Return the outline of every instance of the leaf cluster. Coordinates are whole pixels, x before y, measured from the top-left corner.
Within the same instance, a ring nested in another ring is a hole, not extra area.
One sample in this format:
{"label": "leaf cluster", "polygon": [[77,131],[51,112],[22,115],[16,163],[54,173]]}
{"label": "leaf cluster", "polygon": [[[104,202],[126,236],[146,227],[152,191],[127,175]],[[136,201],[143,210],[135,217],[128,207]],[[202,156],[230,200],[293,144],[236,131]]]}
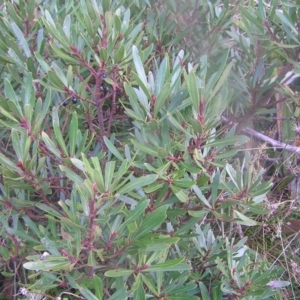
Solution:
{"label": "leaf cluster", "polygon": [[[290,54],[285,48],[291,48],[297,37],[293,25],[286,12],[288,5],[281,12],[274,3],[268,20],[284,28],[277,36],[267,21],[262,1],[256,11],[253,7],[232,6],[230,2],[168,1],[74,1],[44,1],[38,5],[34,0],[13,2],[5,1],[0,8],[0,62],[2,79],[0,101],[0,188],[1,224],[0,267],[4,276],[13,278],[24,288],[52,299],[67,299],[68,295],[80,299],[177,299],[268,299],[281,296],[275,288],[282,288],[289,283],[277,280],[278,267],[271,268],[247,243],[242,228],[262,225],[264,216],[268,214],[266,196],[272,187],[272,182],[264,179],[264,169],[254,165],[250,153],[242,150],[250,138],[242,134],[241,122],[227,122],[234,112],[250,120],[259,108],[266,108],[265,98],[273,96],[275,86],[286,80],[281,72],[273,74]],[[276,62],[262,54],[272,50],[280,57]],[[191,28],[200,34],[196,37],[191,34]],[[195,39],[202,45],[195,50]],[[278,41],[288,40],[284,48]],[[182,19],[173,19],[180,14]],[[240,94],[241,103],[236,102]]]}

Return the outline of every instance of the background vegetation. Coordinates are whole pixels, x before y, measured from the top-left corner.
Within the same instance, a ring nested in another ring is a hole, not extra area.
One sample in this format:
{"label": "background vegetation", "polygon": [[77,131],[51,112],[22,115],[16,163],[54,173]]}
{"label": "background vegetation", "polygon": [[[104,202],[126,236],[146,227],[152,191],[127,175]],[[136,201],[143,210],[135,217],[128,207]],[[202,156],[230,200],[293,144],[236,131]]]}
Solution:
{"label": "background vegetation", "polygon": [[80,0],[30,0],[4,1],[0,7],[0,65],[1,69],[0,98],[0,223],[0,261],[2,298],[7,299],[169,299],[295,299],[299,299],[299,245],[297,237],[300,224],[298,197],[299,116],[300,112],[297,79],[299,72],[299,56],[300,4],[296,1],[222,1]]}

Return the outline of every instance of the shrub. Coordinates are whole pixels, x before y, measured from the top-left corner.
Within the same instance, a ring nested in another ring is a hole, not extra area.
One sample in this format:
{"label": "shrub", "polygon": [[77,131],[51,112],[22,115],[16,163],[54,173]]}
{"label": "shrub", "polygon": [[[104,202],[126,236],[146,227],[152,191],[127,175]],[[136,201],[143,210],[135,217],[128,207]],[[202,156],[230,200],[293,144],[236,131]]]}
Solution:
{"label": "shrub", "polygon": [[[167,1],[156,4],[152,1],[45,1],[38,6],[34,0],[13,2],[5,1],[1,8],[0,57],[3,83],[0,104],[1,151],[0,156],[1,184],[1,229],[0,264],[3,275],[12,280],[4,286],[8,298],[20,293],[30,298],[69,299],[185,299],[268,299],[281,296],[276,288],[283,288],[289,283],[277,280],[282,268],[272,267],[253,249],[244,234],[244,227],[261,226],[268,213],[266,197],[272,186],[271,181],[264,180],[264,168],[255,166],[249,153],[242,150],[250,139],[242,134],[241,123],[225,123],[232,111],[240,114],[247,109],[249,103],[237,103],[235,96],[239,90],[243,96],[250,94],[245,83],[236,73],[251,67],[232,53],[239,47],[251,51],[251,41],[237,35],[238,25],[251,37],[255,36],[249,23],[253,18],[253,8],[240,8],[243,26],[232,17],[238,12],[227,3],[200,4],[196,1],[185,1],[181,4]],[[277,63],[261,76],[262,68],[260,61],[253,76],[253,88],[257,86],[262,94],[272,90],[275,84],[269,80]],[[203,44],[200,53],[193,44],[194,38],[188,25],[198,30],[201,37],[210,39]],[[251,119],[259,105],[254,102],[245,119]],[[228,46],[229,36],[234,40],[234,47]],[[172,18],[179,15],[183,16],[178,22]],[[188,60],[188,53],[192,53],[193,62]],[[203,16],[206,26],[200,29]],[[278,12],[281,22],[287,20]]]}

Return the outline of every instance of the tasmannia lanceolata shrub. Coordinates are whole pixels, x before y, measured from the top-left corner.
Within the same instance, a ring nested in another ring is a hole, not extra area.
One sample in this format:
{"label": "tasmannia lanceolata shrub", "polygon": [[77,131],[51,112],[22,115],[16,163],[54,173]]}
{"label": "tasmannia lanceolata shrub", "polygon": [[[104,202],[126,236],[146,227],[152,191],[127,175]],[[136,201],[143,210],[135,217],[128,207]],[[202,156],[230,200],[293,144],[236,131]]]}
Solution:
{"label": "tasmannia lanceolata shrub", "polygon": [[[228,1],[124,1],[69,0],[63,1],[4,1],[0,7],[0,53],[1,75],[0,115],[1,225],[0,267],[3,275],[3,294],[19,299],[21,293],[31,299],[161,299],[269,299],[279,295],[276,289],[286,284],[277,280],[279,269],[271,268],[255,251],[243,236],[243,227],[260,226],[263,216],[268,213],[265,200],[272,183],[263,179],[264,170],[254,166],[249,153],[242,150],[249,138],[241,134],[241,121],[226,123],[232,112],[241,115],[249,106],[249,78],[241,76],[253,68],[251,60],[256,46],[267,52],[269,44],[260,45],[256,34],[264,25],[266,36],[270,29],[257,14],[266,9],[261,5],[257,13],[250,4],[249,9],[233,5]],[[278,63],[268,72],[263,67],[264,62],[259,62],[253,76],[252,88],[259,84],[258,92],[267,93],[275,84],[269,80]],[[284,13],[278,12],[280,22],[286,21]],[[277,22],[273,10],[269,24]]]}

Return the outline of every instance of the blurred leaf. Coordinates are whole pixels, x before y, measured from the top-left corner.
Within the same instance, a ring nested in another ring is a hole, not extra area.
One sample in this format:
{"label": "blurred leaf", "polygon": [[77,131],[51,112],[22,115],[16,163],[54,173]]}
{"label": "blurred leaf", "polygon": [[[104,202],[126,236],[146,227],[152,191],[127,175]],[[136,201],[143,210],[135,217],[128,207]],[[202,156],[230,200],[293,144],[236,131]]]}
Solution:
{"label": "blurred leaf", "polygon": [[233,210],[236,215],[240,220],[235,220],[236,223],[241,224],[247,226],[256,226],[258,223],[254,220],[251,219],[247,217],[241,213],[235,210]]}
{"label": "blurred leaf", "polygon": [[120,189],[119,192],[121,194],[125,194],[141,187],[149,185],[155,181],[158,177],[159,176],[155,175],[151,174],[151,175],[142,176],[138,178],[132,178],[132,180]]}
{"label": "blurred leaf", "polygon": [[69,136],[69,141],[70,155],[71,157],[75,155],[76,145],[76,139],[78,131],[78,118],[76,113],[75,111],[72,115],[72,118],[70,123]]}
{"label": "blurred leaf", "polygon": [[22,32],[16,23],[12,23],[11,26],[14,33],[18,41],[20,47],[21,46],[24,52],[26,57],[30,57],[31,56],[31,52],[28,45],[26,40]]}
{"label": "blurred leaf", "polygon": [[167,206],[165,205],[155,209],[152,213],[147,214],[146,216],[142,222],[139,226],[138,229],[134,235],[134,239],[137,239],[150,232],[156,228],[159,228],[161,224],[165,219],[167,217],[166,214]]}
{"label": "blurred leaf", "polygon": [[136,46],[132,46],[132,50],[133,60],[135,67],[135,68],[140,79],[146,88],[148,88],[148,84],[144,69],[143,64],[138,53],[138,50]]}
{"label": "blurred leaf", "polygon": [[59,122],[59,117],[57,111],[58,110],[53,110],[52,114],[53,130],[54,128],[55,137],[58,143],[66,156],[68,156],[68,152],[66,144],[61,131],[60,129]]}
{"label": "blurred leaf", "polygon": [[60,153],[57,149],[57,148],[50,138],[49,137],[45,132],[42,132],[42,139],[46,145],[49,150],[59,158],[61,158],[61,154]]}
{"label": "blurred leaf", "polygon": [[154,116],[157,117],[159,110],[164,106],[165,102],[168,98],[170,95],[171,88],[170,83],[167,83],[162,89],[158,95],[154,106]]}
{"label": "blurred leaf", "polygon": [[74,172],[72,171],[68,168],[62,165],[59,166],[62,171],[65,172],[66,175],[69,179],[78,184],[81,184],[83,181],[83,179],[78,175]]}
{"label": "blurred leaf", "polygon": [[122,161],[124,160],[124,159],[120,153],[117,149],[108,138],[104,136],[104,141],[109,150],[113,153],[111,154],[114,154],[116,157],[117,158]]}
{"label": "blurred leaf", "polygon": [[41,271],[39,270],[46,271],[50,271],[48,270],[56,271],[63,270],[67,270],[70,268],[70,264],[67,258],[63,258],[65,259],[62,262],[61,260],[57,261],[48,261],[32,262],[28,262],[23,264],[23,267],[30,270]]}
{"label": "blurred leaf", "polygon": [[192,72],[186,75],[185,74],[185,79],[188,89],[191,99],[194,110],[198,113],[199,113],[200,105],[200,95],[195,73]]}
{"label": "blurred leaf", "polygon": [[105,272],[105,276],[110,277],[117,277],[126,276],[130,275],[134,273],[134,270],[120,269],[116,269],[114,270],[110,270]]}
{"label": "blurred leaf", "polygon": [[191,269],[192,268],[188,265],[180,262],[184,261],[183,260],[183,258],[178,258],[178,259],[166,261],[166,262],[161,263],[149,266],[144,272],[150,272],[157,271],[155,272],[164,271],[186,271]]}

